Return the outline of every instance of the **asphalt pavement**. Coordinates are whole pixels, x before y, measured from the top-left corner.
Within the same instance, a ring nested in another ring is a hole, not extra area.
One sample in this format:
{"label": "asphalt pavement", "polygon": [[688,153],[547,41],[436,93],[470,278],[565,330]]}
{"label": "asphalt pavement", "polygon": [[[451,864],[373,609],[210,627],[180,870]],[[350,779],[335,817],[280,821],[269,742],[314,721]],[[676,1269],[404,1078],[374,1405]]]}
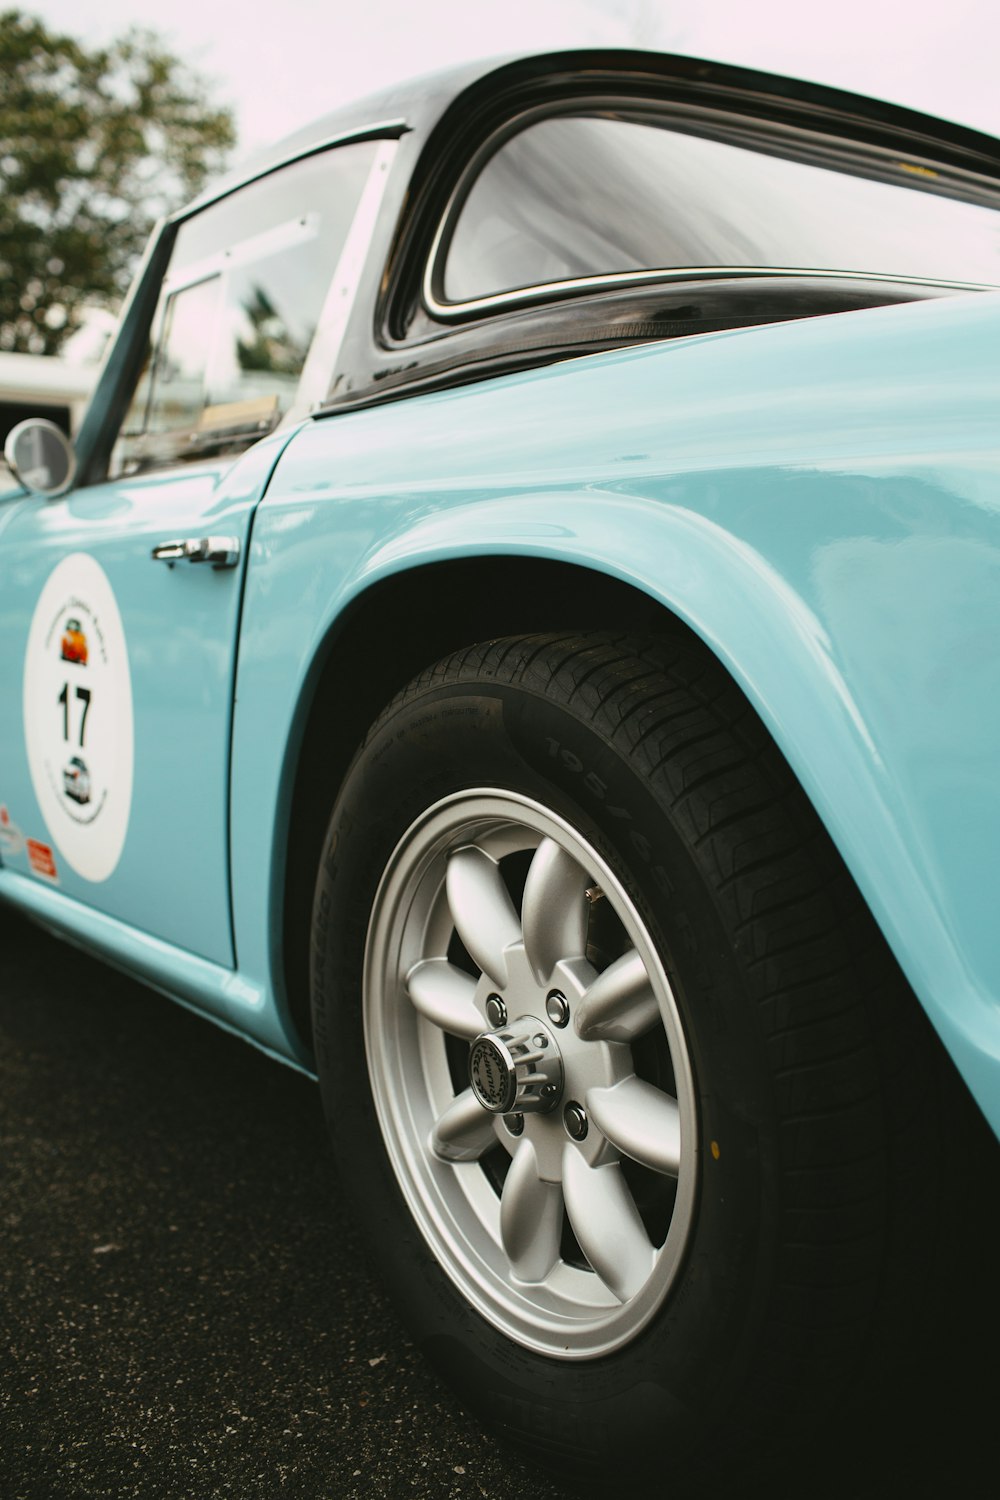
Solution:
{"label": "asphalt pavement", "polygon": [[[124,1500],[129,1497],[343,1500],[413,1496],[435,1500],[557,1500],[568,1495],[480,1430],[422,1361],[366,1267],[364,1250],[332,1174],[316,1086],[189,1013],[0,909],[0,1497],[4,1500]],[[941,1435],[904,1417],[846,1484],[819,1472],[768,1494],[863,1496],[924,1493],[922,1479],[959,1479],[989,1436],[959,1416]],[[954,1389],[955,1370],[932,1372],[944,1391]],[[971,1482],[958,1484],[963,1496],[980,1493]],[[622,1494],[627,1486],[628,1455],[623,1453]],[[672,1494],[667,1463],[662,1495]]]}
{"label": "asphalt pavement", "polygon": [[68,1500],[72,1497],[308,1497],[431,1496],[502,1500],[562,1496],[482,1434],[416,1354],[366,1268],[364,1252],[333,1180],[316,1086],[186,1011],[0,909],[0,1495],[5,1500]]}

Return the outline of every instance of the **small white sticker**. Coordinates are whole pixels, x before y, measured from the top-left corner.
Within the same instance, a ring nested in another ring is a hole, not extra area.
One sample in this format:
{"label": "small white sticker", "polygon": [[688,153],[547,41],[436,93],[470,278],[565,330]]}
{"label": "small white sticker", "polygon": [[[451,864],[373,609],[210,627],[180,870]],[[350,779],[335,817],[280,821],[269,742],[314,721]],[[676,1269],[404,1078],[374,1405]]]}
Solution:
{"label": "small white sticker", "polygon": [[35,793],[53,841],[68,866],[88,881],[99,882],[109,878],[119,860],[127,833],[131,805],[134,759],[133,707],[128,653],[119,610],[108,577],[94,558],[78,552],[62,560],[47,579],[33,614],[25,659],[23,701],[27,757]]}
{"label": "small white sticker", "polygon": [[25,843],[24,836],[21,829],[12,819],[6,805],[0,803],[0,855],[11,857],[19,855],[24,851]]}

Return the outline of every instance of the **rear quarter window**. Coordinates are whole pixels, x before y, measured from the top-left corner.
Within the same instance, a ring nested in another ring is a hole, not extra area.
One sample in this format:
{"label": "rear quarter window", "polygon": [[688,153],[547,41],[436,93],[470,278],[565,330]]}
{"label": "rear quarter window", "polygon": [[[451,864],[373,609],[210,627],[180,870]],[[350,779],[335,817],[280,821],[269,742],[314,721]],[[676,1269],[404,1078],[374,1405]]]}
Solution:
{"label": "rear quarter window", "polygon": [[432,279],[432,297],[448,307],[571,280],[695,268],[781,268],[843,271],[978,282],[1000,282],[1000,216],[995,205],[959,200],[945,176],[924,165],[841,149],[833,166],[831,149],[798,133],[789,141],[761,132],[752,140],[725,139],[723,128],[681,127],[671,118],[648,115],[640,119],[604,114],[552,117],[536,121],[504,141],[460,194],[448,217]]}

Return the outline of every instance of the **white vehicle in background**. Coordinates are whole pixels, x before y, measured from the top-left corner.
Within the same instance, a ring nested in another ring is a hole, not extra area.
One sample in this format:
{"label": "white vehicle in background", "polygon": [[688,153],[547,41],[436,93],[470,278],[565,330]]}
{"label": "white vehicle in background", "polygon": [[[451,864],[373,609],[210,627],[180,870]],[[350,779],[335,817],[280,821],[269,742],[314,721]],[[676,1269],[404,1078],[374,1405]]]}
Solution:
{"label": "white vehicle in background", "polygon": [[88,311],[82,326],[67,340],[62,353],[57,356],[0,352],[0,449],[11,429],[28,417],[46,417],[71,436],[76,434],[98,377],[107,345],[117,325],[117,319],[109,310],[95,308]]}

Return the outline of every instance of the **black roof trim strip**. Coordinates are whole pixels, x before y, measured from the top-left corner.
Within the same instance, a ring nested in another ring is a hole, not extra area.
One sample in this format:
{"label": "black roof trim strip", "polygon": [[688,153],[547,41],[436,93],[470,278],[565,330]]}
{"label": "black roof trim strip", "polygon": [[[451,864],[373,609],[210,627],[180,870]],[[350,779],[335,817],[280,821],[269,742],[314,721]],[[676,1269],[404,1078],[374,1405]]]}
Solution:
{"label": "black roof trim strip", "polygon": [[347,130],[318,140],[234,179],[226,178],[213,190],[209,190],[169,218],[168,223],[177,224],[246,187],[294,164],[339,146],[381,139],[398,139],[412,128],[405,120],[391,120],[373,124],[367,127]]}

